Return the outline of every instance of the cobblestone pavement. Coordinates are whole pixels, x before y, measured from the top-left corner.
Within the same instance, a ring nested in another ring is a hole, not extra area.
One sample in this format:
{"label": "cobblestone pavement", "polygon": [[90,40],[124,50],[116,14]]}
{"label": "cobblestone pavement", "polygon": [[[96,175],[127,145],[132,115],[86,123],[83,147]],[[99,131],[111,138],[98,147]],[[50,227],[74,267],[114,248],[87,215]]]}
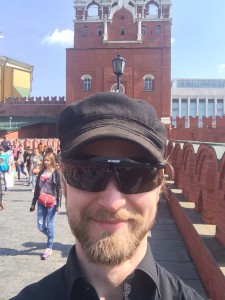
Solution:
{"label": "cobblestone pavement", "polygon": [[[67,220],[64,201],[62,201],[62,207],[55,220],[55,236],[52,256],[48,260],[44,261],[40,260],[40,256],[43,252],[46,246],[46,238],[38,231],[36,223],[36,211],[31,213],[29,210],[33,194],[25,179],[19,181],[15,180],[15,186],[11,189],[5,197],[6,203],[6,209],[0,212],[0,300],[5,300],[9,299],[18,293],[25,286],[39,280],[60,267],[65,264],[68,253],[75,240],[70,230]],[[197,274],[184,245],[183,241],[171,216],[165,201],[161,200],[159,206],[159,210],[155,225],[149,237],[155,259],[159,261],[161,265],[179,276],[187,283],[204,295],[204,290]]]}

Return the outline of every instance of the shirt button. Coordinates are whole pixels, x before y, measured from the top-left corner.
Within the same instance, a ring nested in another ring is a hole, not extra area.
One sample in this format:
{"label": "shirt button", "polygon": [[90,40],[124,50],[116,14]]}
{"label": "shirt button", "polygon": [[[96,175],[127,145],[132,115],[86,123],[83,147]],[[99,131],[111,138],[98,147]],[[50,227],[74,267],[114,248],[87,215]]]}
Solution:
{"label": "shirt button", "polygon": [[90,287],[86,286],[86,291],[90,292],[88,291],[90,291]]}

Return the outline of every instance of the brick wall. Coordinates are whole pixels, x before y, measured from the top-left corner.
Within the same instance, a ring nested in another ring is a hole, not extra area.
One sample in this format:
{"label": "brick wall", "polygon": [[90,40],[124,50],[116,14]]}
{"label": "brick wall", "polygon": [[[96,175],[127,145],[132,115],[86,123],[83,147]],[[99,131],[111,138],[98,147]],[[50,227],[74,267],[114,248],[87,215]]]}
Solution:
{"label": "brick wall", "polygon": [[35,117],[41,116],[54,117],[58,117],[61,112],[65,107],[65,101],[64,97],[46,97],[16,98],[10,97],[5,100],[7,101],[0,100],[0,116],[12,116],[10,117],[19,116],[30,116]]}
{"label": "brick wall", "polygon": [[170,161],[174,169],[175,176],[174,177],[174,181],[177,187],[181,189],[187,200],[195,203],[195,209],[202,217],[205,222],[211,224],[216,224],[216,237],[224,247],[225,245],[225,157],[224,153],[225,149],[225,145],[218,144],[203,144],[186,142],[185,144],[179,142],[171,141],[168,145],[167,153],[170,157]]}
{"label": "brick wall", "polygon": [[225,116],[220,117],[218,116],[213,119],[212,117],[202,117],[202,127],[199,127],[199,117],[192,118],[194,117],[189,117],[189,127],[185,129],[185,117],[176,118],[176,128],[171,127],[168,134],[170,140],[177,140],[192,141],[215,142],[220,143],[225,141]]}

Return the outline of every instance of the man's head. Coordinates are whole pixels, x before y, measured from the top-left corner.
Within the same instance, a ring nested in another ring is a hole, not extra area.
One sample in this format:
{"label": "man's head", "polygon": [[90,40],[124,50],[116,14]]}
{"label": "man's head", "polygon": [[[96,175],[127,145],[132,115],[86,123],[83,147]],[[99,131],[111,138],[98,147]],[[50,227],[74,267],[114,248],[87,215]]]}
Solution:
{"label": "man's head", "polygon": [[58,130],[61,148],[62,174],[64,179],[62,184],[65,196],[69,222],[72,230],[82,250],[88,259],[95,263],[110,265],[117,265],[131,258],[143,243],[145,243],[148,232],[154,222],[161,184],[163,180],[163,170],[164,152],[166,145],[166,134],[163,124],[157,120],[154,108],[145,101],[137,101],[119,93],[101,93],[89,97],[78,104],[73,104],[67,107],[61,115],[58,124]]}

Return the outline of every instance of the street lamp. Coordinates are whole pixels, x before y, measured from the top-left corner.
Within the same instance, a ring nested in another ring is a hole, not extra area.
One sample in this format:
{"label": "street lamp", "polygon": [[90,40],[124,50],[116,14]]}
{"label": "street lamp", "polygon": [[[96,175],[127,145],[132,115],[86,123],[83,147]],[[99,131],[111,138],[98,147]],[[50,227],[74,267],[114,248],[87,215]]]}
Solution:
{"label": "street lamp", "polygon": [[9,123],[11,129],[11,125],[12,117],[9,117]]}
{"label": "street lamp", "polygon": [[117,57],[115,57],[112,61],[112,65],[114,74],[117,76],[117,87],[116,91],[119,92],[120,90],[120,76],[123,74],[125,65],[125,59],[118,54]]}

